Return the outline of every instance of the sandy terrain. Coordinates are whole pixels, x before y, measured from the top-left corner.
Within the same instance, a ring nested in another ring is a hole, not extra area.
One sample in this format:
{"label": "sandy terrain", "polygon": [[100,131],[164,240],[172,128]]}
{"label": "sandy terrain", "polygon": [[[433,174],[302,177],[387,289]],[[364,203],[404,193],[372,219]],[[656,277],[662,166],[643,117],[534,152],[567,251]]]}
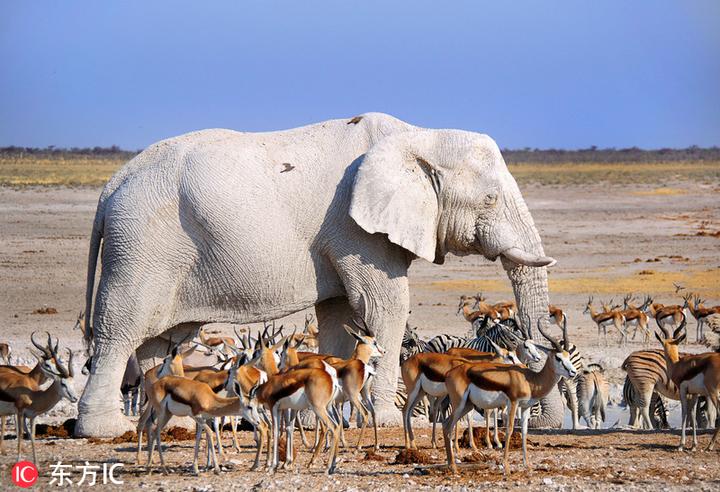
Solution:
{"label": "sandy terrain", "polygon": [[[713,234],[720,230],[719,184],[676,181],[628,186],[603,183],[562,187],[526,185],[522,188],[541,233],[547,253],[559,260],[550,273],[551,300],[569,313],[571,336],[589,360],[604,363],[614,384],[621,384],[625,374],[617,368],[629,352],[643,347],[637,339],[628,348],[617,348],[615,333],[610,347],[598,346],[596,331],[588,316],[581,314],[588,295],[620,301],[624,292],[648,292],[664,303],[682,303],[672,284],[678,281],[713,304],[720,304],[720,238]],[[0,188],[0,338],[11,342],[19,359],[28,360],[29,333],[34,330],[47,330],[61,337],[63,344],[79,350],[81,334],[70,332],[84,301],[88,238],[99,188]],[[550,434],[533,432],[531,440],[539,444],[531,450],[532,473],[519,473],[503,485],[509,487],[564,485],[579,488],[654,486],[716,488],[720,485],[717,452],[692,455],[675,453],[671,447],[678,437],[667,433],[638,433],[626,431],[608,431],[602,434]],[[489,469],[465,473],[461,479],[439,474],[417,475],[412,465],[389,466],[380,462],[361,462],[362,453],[342,453],[341,474],[328,478],[316,470],[309,475],[284,474],[271,478],[261,473],[249,473],[249,449],[244,449],[240,462],[233,465],[243,473],[225,473],[219,478],[186,479],[181,485],[156,475],[149,479],[135,475],[130,466],[125,480],[133,485],[168,489],[201,487],[211,483],[215,489],[229,486],[263,488],[353,488],[370,489],[492,485],[499,473],[493,459]],[[510,286],[500,266],[477,257],[449,258],[443,267],[417,261],[411,272],[412,311],[411,324],[419,326],[422,337],[444,332],[464,334],[468,325],[456,312],[459,295],[481,291],[492,301],[510,298]],[[41,461],[59,458],[70,460],[115,458],[128,463],[133,460],[127,445],[96,444],[89,448],[84,439],[56,442],[48,441],[40,446]],[[172,447],[169,455],[175,463],[186,463],[191,457],[191,442]],[[74,409],[64,401],[47,419],[57,421],[73,415]],[[397,430],[383,430],[383,443],[398,446],[401,435]],[[618,409],[605,426],[626,422],[627,414]],[[284,322],[301,326],[304,313],[298,313]],[[54,306],[58,314],[32,314],[36,309]],[[381,453],[386,460],[393,461],[397,449],[387,448]],[[13,464],[14,456],[3,456],[0,464]],[[701,351],[701,346],[689,344],[689,351]],[[614,400],[618,401],[619,386],[613,387]],[[690,322],[690,332],[694,341],[694,321]],[[80,392],[83,382],[80,377],[76,387]],[[220,326],[229,335],[229,327]]]}

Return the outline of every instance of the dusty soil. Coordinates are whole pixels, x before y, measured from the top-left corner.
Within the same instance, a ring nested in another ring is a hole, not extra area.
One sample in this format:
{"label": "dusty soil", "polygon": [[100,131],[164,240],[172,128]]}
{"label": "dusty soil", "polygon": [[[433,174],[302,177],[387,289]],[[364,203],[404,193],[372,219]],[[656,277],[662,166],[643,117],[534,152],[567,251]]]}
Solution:
{"label": "dusty soil", "polygon": [[[671,432],[601,431],[582,431],[576,436],[566,431],[556,432],[533,431],[528,440],[529,469],[523,468],[521,452],[517,446],[511,447],[511,475],[505,478],[499,465],[502,461],[501,450],[486,450],[473,454],[468,450],[461,450],[460,473],[452,476],[442,465],[446,462],[444,449],[429,450],[429,430],[418,432],[422,455],[429,458],[429,464],[394,464],[402,447],[402,431],[398,429],[380,429],[381,450],[375,456],[367,457],[366,452],[341,448],[336,475],[327,476],[324,472],[327,463],[318,461],[310,471],[306,467],[310,453],[304,449],[299,453],[297,471],[279,471],[272,475],[264,471],[250,472],[254,450],[251,432],[241,432],[241,451],[238,455],[229,446],[229,438],[225,438],[226,450],[220,475],[202,469],[199,477],[192,476],[191,467],[193,440],[166,442],[165,458],[171,474],[162,475],[156,453],[152,475],[147,475],[146,452],[142,455],[143,465],[135,465],[135,448],[133,444],[90,443],[85,439],[42,440],[37,447],[40,478],[36,489],[58,489],[49,485],[51,465],[59,461],[70,465],[99,464],[110,461],[125,463],[115,477],[123,480],[127,489],[172,490],[309,490],[408,490],[446,488],[482,488],[497,487],[505,489],[566,488],[577,490],[612,490],[645,488],[717,490],[720,485],[719,451],[689,453],[675,451],[679,436]],[[10,468],[14,463],[14,452],[0,458],[0,483],[6,483]],[[70,469],[72,481],[77,482],[82,476],[82,469]],[[349,442],[355,442],[357,434],[354,429],[348,432]],[[709,434],[700,435],[701,446],[708,442]],[[15,441],[9,441],[10,447],[14,449]]]}
{"label": "dusty soil", "polygon": [[[611,395],[617,405],[624,373],[618,368],[627,354],[644,346],[638,339],[627,348],[617,347],[617,334],[612,333],[609,348],[598,342],[596,331],[588,316],[582,314],[588,295],[620,302],[625,292],[651,293],[662,303],[682,303],[672,284],[677,281],[713,304],[720,304],[720,185],[716,180],[701,182],[664,178],[652,184],[527,185],[521,187],[543,238],[546,252],[559,260],[550,273],[551,300],[569,313],[571,336],[589,360],[604,363],[613,384]],[[70,331],[84,303],[88,239],[99,188],[12,188],[0,187],[0,338],[13,344],[13,361],[29,361],[29,334],[34,330],[48,330],[74,349],[81,348],[80,333]],[[642,433],[614,430],[597,433],[583,432],[578,436],[565,433],[532,433],[531,472],[520,471],[498,485],[511,488],[531,486],[566,485],[575,488],[616,488],[657,486],[717,488],[720,483],[717,452],[689,454],[673,451],[677,436],[667,433]],[[214,488],[355,488],[372,489],[495,485],[501,477],[492,452],[491,464],[453,478],[442,473],[418,474],[412,465],[393,465],[402,434],[396,429],[382,430],[384,462],[363,458],[364,453],[343,451],[338,475],[328,478],[317,468],[309,474],[280,473],[274,477],[248,472],[250,449],[245,447],[233,469],[216,478],[209,473],[198,479],[189,477],[185,466],[192,455],[192,442],[173,443],[167,455],[183,476],[182,483],[156,474],[149,479],[129,465],[123,478],[134,487],[199,489],[209,484]],[[478,257],[448,257],[446,264],[438,267],[418,260],[411,269],[411,324],[419,326],[420,334],[427,337],[442,332],[464,335],[468,324],[456,314],[458,296],[482,291],[491,301],[511,298],[510,286],[500,266]],[[38,448],[44,468],[50,460],[95,461],[113,459],[132,464],[133,458],[129,445],[90,444],[85,440],[44,441]],[[59,422],[75,415],[75,408],[64,401],[40,422]],[[626,423],[627,413],[618,408],[605,427]],[[298,313],[283,321],[301,326],[304,313]],[[1,458],[5,474],[15,458],[9,455]],[[688,351],[702,351],[698,344],[689,344]],[[442,462],[442,453],[434,451],[435,461]],[[84,380],[78,376],[77,391],[81,391]],[[690,334],[694,341],[694,321],[690,321]],[[230,326],[217,326],[231,336]],[[309,459],[303,451],[299,462]],[[521,457],[513,452],[515,465]]]}

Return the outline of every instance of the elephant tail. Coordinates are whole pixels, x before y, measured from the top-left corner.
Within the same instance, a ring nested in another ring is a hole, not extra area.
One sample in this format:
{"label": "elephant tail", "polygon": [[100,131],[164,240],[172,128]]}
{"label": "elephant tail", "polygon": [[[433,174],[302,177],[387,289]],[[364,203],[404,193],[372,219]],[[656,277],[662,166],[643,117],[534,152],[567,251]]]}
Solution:
{"label": "elephant tail", "polygon": [[102,198],[98,204],[91,234],[89,251],[86,290],[85,324],[83,337],[88,348],[91,344],[93,339],[92,320],[92,304],[96,270],[99,253],[102,240],[102,235],[104,228],[104,204]]}

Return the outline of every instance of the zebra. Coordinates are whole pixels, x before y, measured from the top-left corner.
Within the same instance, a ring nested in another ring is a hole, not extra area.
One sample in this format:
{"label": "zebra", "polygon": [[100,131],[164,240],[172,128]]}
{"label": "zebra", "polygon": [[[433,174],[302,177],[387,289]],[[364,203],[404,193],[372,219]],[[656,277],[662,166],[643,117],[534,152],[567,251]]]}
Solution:
{"label": "zebra", "polygon": [[608,403],[609,395],[609,386],[602,367],[591,364],[588,368],[584,370],[577,382],[577,391],[580,415],[585,421],[588,427],[595,429],[601,428],[601,424],[605,421],[605,410]]}
{"label": "zebra", "polygon": [[[482,322],[477,326],[474,338],[466,338],[464,342],[461,346],[464,348],[469,348],[483,352],[494,352],[495,350],[492,343],[509,350],[514,350],[521,341],[527,338],[526,334],[520,329],[515,320],[511,318],[498,322],[494,322],[486,315]],[[519,331],[520,335],[516,334],[515,331]]]}
{"label": "zebra", "polygon": [[[567,316],[564,316],[562,329],[563,333],[563,337],[561,341],[564,349],[568,352],[570,360],[577,373],[576,377],[570,378],[562,378],[558,383],[558,389],[565,405],[570,409],[572,416],[572,429],[575,430],[579,427],[579,412],[578,385],[582,377],[586,366],[584,358],[576,345],[570,342],[567,331]],[[531,410],[531,418],[534,410],[538,415],[541,409],[538,403]]]}
{"label": "zebra", "polygon": [[[667,374],[665,357],[663,349],[635,351],[626,358],[621,367],[627,373],[627,377],[637,393],[632,403],[639,408],[642,419],[640,425],[644,428],[653,428],[650,412],[651,401],[653,392],[656,391],[665,397],[674,400],[679,400],[679,392],[676,386],[669,378]],[[715,422],[716,412],[713,406],[709,405],[707,408],[708,414],[707,422]],[[680,357],[687,355],[686,353],[679,353]],[[695,405],[695,398],[689,405]]]}
{"label": "zebra", "polygon": [[400,365],[409,358],[418,353],[429,351],[428,346],[428,342],[421,339],[417,334],[417,327],[411,328],[408,322],[406,325],[402,340],[399,361]]}
{"label": "zebra", "polygon": [[[473,337],[464,337],[446,334],[437,335],[428,341],[421,340],[417,333],[417,328],[411,328],[407,322],[403,337],[400,354],[400,364],[417,353],[424,352],[444,353],[453,348],[464,347],[486,352],[496,352],[489,341],[491,340],[501,347],[514,350],[520,341],[528,338],[523,330],[519,328],[514,319],[510,319],[495,323],[486,315],[480,322],[473,325]],[[442,418],[448,411],[449,399],[441,403],[436,417],[431,417],[427,402],[423,401],[414,408],[413,416],[427,416],[430,420]],[[402,410],[407,399],[407,392],[401,377],[398,377],[398,387],[395,398],[395,405]],[[522,336],[515,334],[516,329]]]}
{"label": "zebra", "polygon": [[[639,393],[633,385],[629,377],[630,376],[626,376],[623,387],[623,399],[630,412],[628,425],[633,428],[638,428],[642,423],[641,416],[642,402]],[[654,429],[669,429],[668,419],[667,421],[668,413],[663,398],[658,392],[653,391],[651,398],[649,411],[650,419]]]}
{"label": "zebra", "polygon": [[427,342],[427,348],[424,352],[444,353],[453,348],[462,347],[468,339],[465,337],[446,334],[442,334],[434,337]]}

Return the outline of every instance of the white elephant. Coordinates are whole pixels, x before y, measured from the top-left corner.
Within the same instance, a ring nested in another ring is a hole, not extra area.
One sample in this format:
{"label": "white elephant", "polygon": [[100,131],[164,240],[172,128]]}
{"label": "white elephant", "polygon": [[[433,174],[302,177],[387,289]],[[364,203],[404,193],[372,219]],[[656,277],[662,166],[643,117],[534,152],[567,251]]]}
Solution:
{"label": "white elephant", "polygon": [[[194,132],[154,144],[130,161],[111,178],[100,196],[91,237],[86,297],[88,318],[86,338],[94,342],[94,365],[78,409],[77,435],[109,436],[131,428],[116,402],[126,361],[135,349],[144,371],[167,349],[159,335],[181,337],[206,322],[249,323],[275,319],[315,306],[320,332],[320,351],[348,356],[354,342],[341,326],[359,311],[388,352],[378,365],[374,391],[379,422],[400,422],[394,403],[400,345],[409,309],[408,268],[417,257],[442,265],[446,254],[481,254],[491,261],[500,257],[514,288],[519,311],[535,319],[548,312],[546,267],[555,261],[544,256],[542,244],[524,200],[493,139],[468,131],[423,129],[384,114],[371,113],[349,119],[333,120],[285,131],[251,134],[219,129]],[[92,312],[96,265],[102,242],[101,274]],[[560,398],[546,416],[550,425],[561,418]]]}

